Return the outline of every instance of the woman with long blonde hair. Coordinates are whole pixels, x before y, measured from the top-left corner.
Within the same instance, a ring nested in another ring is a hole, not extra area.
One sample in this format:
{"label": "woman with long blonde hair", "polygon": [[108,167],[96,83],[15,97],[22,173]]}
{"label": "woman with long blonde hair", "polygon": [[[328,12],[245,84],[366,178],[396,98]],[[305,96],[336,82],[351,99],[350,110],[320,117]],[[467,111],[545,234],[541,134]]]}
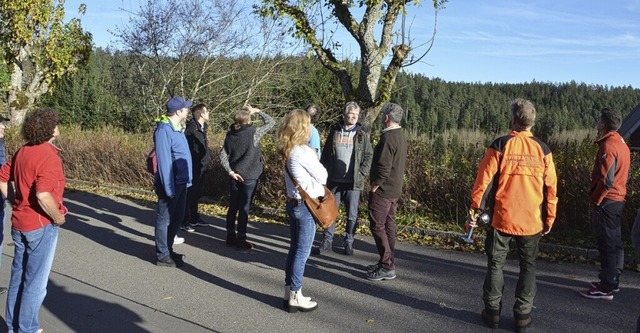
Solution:
{"label": "woman with long blonde hair", "polygon": [[311,133],[311,127],[309,114],[302,110],[293,110],[286,115],[277,133],[278,143],[278,153],[281,161],[284,165],[284,171],[287,199],[286,210],[289,217],[290,233],[290,245],[285,266],[285,293],[282,305],[291,312],[304,311],[311,311],[317,308],[317,303],[302,295],[302,285],[305,266],[310,253],[316,230],[315,223],[312,216],[303,201],[292,179],[305,191],[312,197],[318,197],[324,195],[323,183],[326,184],[327,172],[318,159],[318,155],[308,144]]}

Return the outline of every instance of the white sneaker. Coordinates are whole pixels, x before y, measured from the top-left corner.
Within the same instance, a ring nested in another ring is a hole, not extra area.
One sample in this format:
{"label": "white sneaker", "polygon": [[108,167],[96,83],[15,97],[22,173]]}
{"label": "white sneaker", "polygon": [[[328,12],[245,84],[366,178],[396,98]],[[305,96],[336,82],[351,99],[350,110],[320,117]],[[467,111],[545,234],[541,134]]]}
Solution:
{"label": "white sneaker", "polygon": [[176,235],[174,238],[174,243],[172,244],[176,245],[181,244],[185,242],[185,239]]}

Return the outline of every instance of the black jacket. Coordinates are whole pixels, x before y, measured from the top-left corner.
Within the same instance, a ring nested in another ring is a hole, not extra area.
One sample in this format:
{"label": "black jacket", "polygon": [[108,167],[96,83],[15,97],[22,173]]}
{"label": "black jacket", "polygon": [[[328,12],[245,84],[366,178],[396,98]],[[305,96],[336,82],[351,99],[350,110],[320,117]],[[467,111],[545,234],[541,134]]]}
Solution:
{"label": "black jacket", "polygon": [[188,121],[186,125],[185,133],[191,154],[194,172],[204,170],[210,169],[213,155],[208,146],[207,131],[207,123],[201,124],[193,119]]}

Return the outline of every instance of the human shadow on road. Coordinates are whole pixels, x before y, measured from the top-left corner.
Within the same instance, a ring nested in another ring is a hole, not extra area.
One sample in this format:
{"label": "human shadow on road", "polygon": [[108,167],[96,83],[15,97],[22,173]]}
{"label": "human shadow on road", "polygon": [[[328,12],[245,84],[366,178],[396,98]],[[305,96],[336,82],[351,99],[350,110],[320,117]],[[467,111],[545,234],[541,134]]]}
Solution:
{"label": "human shadow on road", "polygon": [[78,332],[107,333],[116,332],[139,333],[151,333],[138,325],[144,320],[137,314],[121,305],[104,301],[97,298],[81,294],[69,292],[66,288],[61,286],[50,280],[47,289],[47,296],[44,301],[43,305],[53,314],[68,326],[72,332]]}
{"label": "human shadow on road", "polygon": [[88,238],[92,241],[102,245],[107,248],[147,261],[152,259],[153,248],[148,245],[118,234],[108,227],[95,226],[91,224],[87,223],[88,218],[122,229],[126,232],[149,239],[149,236],[136,230],[121,225],[118,217],[110,214],[106,214],[99,210],[93,210],[77,204],[67,201],[65,204],[69,211],[68,215],[73,219],[68,219],[63,228]]}

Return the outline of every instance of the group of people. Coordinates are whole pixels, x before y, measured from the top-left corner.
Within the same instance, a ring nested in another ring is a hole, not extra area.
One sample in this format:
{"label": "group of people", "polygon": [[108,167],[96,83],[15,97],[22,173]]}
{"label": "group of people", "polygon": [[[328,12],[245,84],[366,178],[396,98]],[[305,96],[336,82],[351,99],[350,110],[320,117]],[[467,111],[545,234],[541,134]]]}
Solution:
{"label": "group of people", "polygon": [[[300,188],[314,198],[324,195],[324,184],[334,193],[338,205],[344,200],[347,213],[347,219],[343,247],[345,255],[352,255],[360,194],[364,187],[365,178],[370,174],[370,189],[368,206],[370,227],[378,249],[379,261],[367,267],[366,278],[374,281],[394,279],[396,275],[394,261],[396,230],[395,216],[402,188],[407,150],[406,139],[400,126],[403,110],[398,104],[388,103],[380,110],[383,128],[379,142],[373,150],[368,135],[357,121],[361,110],[355,102],[350,102],[345,105],[341,121],[330,130],[319,160],[317,151],[308,144],[312,136],[311,114],[302,110],[294,110],[286,115],[277,133],[279,156],[283,164],[286,187],[286,209],[289,219],[291,239],[285,266],[285,282],[283,306],[291,312],[311,311],[317,308],[317,302],[302,294],[303,276],[306,262],[311,252],[316,230],[316,225],[298,190]],[[313,251],[317,254],[332,250],[332,243],[335,232],[335,224],[323,232],[321,244]],[[318,106],[312,105],[313,111],[319,112]]]}
{"label": "group of people", "polygon": [[[155,229],[156,262],[157,266],[174,267],[182,267],[185,256],[172,250],[174,245],[184,242],[183,238],[176,236],[179,229],[189,232],[195,231],[195,227],[208,224],[199,216],[198,205],[203,189],[203,174],[211,167],[213,156],[208,145],[207,132],[207,123],[209,119],[209,111],[203,103],[192,107],[193,102],[178,96],[174,96],[166,102],[166,113],[157,119],[154,134],[154,147],[157,158],[157,171],[154,175],[154,190],[158,197],[157,214]],[[247,241],[247,223],[252,200],[264,167],[260,145],[261,138],[276,124],[269,115],[250,105],[246,105],[234,115],[234,123],[227,133],[220,155],[221,164],[228,174],[230,191],[229,205],[226,217],[226,245],[246,250],[253,248],[253,244]],[[265,123],[257,128],[251,124],[251,119],[254,114],[260,115]],[[193,116],[183,129],[182,124],[190,111]]]}
{"label": "group of people", "polygon": [[[503,268],[512,243],[515,248],[519,262],[520,271],[515,292],[516,299],[513,309],[516,333],[525,331],[532,323],[531,313],[536,292],[536,261],[540,239],[551,231],[555,220],[557,203],[557,180],[552,153],[545,143],[533,136],[531,129],[535,123],[536,113],[533,103],[523,99],[515,99],[511,105],[511,132],[497,139],[491,144],[481,161],[471,195],[471,205],[467,220],[467,227],[477,227],[480,216],[487,213],[491,220],[485,242],[485,250],[488,261],[482,296],[484,307],[480,317],[486,325],[492,328],[499,328],[504,286]],[[630,151],[624,140],[617,131],[623,120],[618,111],[606,108],[601,110],[597,123],[598,138],[595,142],[598,146],[591,178],[589,193],[591,208],[591,222],[596,238],[600,259],[600,273],[597,281],[590,282],[590,288],[578,292],[581,296],[591,299],[613,300],[614,293],[619,292],[619,279],[623,269],[624,259],[623,245],[621,237],[621,218],[625,203],[626,187],[630,163]],[[640,251],[640,210],[633,228],[635,249]]]}
{"label": "group of people", "polygon": [[[335,195],[337,205],[344,201],[347,218],[342,248],[345,255],[353,255],[360,195],[369,176],[368,210],[369,224],[379,255],[378,262],[368,266],[364,277],[374,281],[395,279],[394,258],[396,227],[395,216],[402,190],[408,143],[400,125],[404,111],[395,103],[385,104],[381,111],[382,130],[378,144],[372,148],[369,135],[358,122],[360,107],[353,101],[344,106],[342,118],[329,132],[323,148],[310,146],[314,131],[311,119],[321,111],[313,103],[306,110],[293,110],[284,117],[277,131],[278,151],[286,185],[286,208],[290,230],[290,244],[285,263],[283,307],[291,312],[315,310],[318,303],[302,294],[304,272],[316,233],[316,225],[300,194],[299,188],[313,197],[323,196],[326,184]],[[476,227],[481,214],[491,217],[485,244],[487,268],[483,289],[481,319],[488,327],[497,328],[500,321],[504,284],[503,269],[510,246],[516,246],[520,267],[513,310],[516,332],[522,332],[532,324],[531,312],[536,292],[535,262],[540,238],[550,232],[555,221],[557,201],[557,179],[552,154],[548,146],[532,134],[537,112],[529,100],[517,99],[511,103],[511,131],[490,144],[480,164],[472,192],[467,227]],[[59,135],[57,110],[43,108],[32,111],[25,118],[21,131],[26,143],[6,162],[4,146],[4,116],[0,121],[0,193],[12,207],[11,234],[15,246],[9,286],[0,293],[7,293],[6,320],[9,332],[42,332],[37,316],[45,295],[58,237],[58,228],[65,223],[66,207],[62,204],[65,181],[59,150],[53,143]],[[177,267],[184,265],[184,256],[173,251],[179,228],[188,229],[205,223],[198,214],[197,204],[202,192],[202,179],[213,158],[207,140],[208,109],[175,95],[166,104],[166,114],[157,119],[154,139],[157,161],[154,188],[158,197],[155,244],[158,266]],[[620,112],[603,108],[597,121],[598,145],[590,186],[591,220],[599,251],[601,268],[599,278],[579,294],[587,298],[612,300],[619,287],[624,261],[621,226],[630,161],[629,148],[617,132],[622,120]],[[229,176],[231,196],[226,221],[226,245],[250,250],[254,245],[247,241],[247,224],[250,207],[263,166],[260,139],[276,124],[270,116],[258,109],[247,105],[236,113],[220,154],[220,162]],[[321,243],[312,251],[319,255],[333,250],[335,225],[323,231]],[[632,231],[635,248],[640,249],[640,210]],[[265,123],[257,128],[250,123],[253,114],[260,115]],[[184,129],[182,125],[190,110],[193,117]],[[4,200],[0,214],[4,214]]]}
{"label": "group of people", "polygon": [[[311,121],[320,114],[320,107],[311,103],[305,110],[292,110],[284,119],[278,131],[278,153],[283,164],[287,191],[287,210],[291,232],[290,247],[285,266],[285,295],[283,304],[291,311],[310,311],[318,304],[301,294],[304,267],[310,254],[316,230],[316,226],[297,189],[298,185],[312,196],[323,196],[325,183],[335,194],[337,204],[345,202],[348,217],[343,246],[345,255],[353,255],[359,202],[366,178],[371,173],[369,203],[370,227],[375,238],[380,260],[368,267],[365,278],[378,281],[395,278],[394,254],[396,229],[395,216],[402,188],[407,148],[406,140],[400,126],[404,110],[396,104],[388,103],[381,111],[383,128],[380,141],[373,150],[369,135],[358,122],[361,109],[354,101],[345,105],[341,121],[332,128],[321,151],[319,135]],[[172,246],[183,240],[176,235],[179,229],[193,231],[195,227],[206,223],[198,215],[197,204],[202,192],[202,177],[212,160],[206,136],[208,109],[202,104],[192,107],[192,102],[175,95],[166,104],[166,114],[157,119],[154,142],[157,159],[157,171],[154,176],[154,188],[158,198],[155,243],[158,266],[179,267],[184,264],[184,256],[175,252]],[[276,123],[267,113],[246,104],[234,117],[234,123],[227,133],[220,154],[220,163],[229,176],[230,186],[230,198],[226,221],[226,245],[246,250],[255,246],[247,240],[247,223],[252,200],[264,168],[260,140]],[[315,249],[316,254],[331,250],[336,224],[324,231],[320,246]],[[261,116],[264,124],[259,127],[252,126],[251,119],[253,114]],[[183,130],[182,125],[191,106],[192,118]]]}

